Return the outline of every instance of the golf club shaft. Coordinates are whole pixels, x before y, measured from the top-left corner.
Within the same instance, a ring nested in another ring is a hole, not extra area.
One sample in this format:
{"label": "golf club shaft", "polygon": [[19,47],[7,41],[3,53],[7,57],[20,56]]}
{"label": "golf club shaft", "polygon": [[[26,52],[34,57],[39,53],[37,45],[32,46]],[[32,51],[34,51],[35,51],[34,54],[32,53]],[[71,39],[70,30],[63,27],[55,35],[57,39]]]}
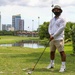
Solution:
{"label": "golf club shaft", "polygon": [[41,54],[36,63],[32,69],[33,72],[35,68],[40,59],[45,51],[50,42],[50,39],[49,41]]}

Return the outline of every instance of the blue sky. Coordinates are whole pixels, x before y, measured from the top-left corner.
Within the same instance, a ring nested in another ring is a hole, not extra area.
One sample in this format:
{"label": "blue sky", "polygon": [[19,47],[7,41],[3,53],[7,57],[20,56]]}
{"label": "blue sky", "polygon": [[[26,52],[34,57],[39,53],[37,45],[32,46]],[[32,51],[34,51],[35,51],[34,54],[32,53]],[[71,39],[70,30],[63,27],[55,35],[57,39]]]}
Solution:
{"label": "blue sky", "polygon": [[[50,21],[50,20],[52,17],[52,11],[51,13],[52,7],[51,6],[53,2],[54,5],[58,5],[56,4],[60,5],[63,11],[62,16],[66,18],[66,22],[67,21],[75,22],[75,9],[74,11],[75,7],[75,0],[0,0],[0,8],[2,20],[1,21],[2,24],[12,24],[12,15],[14,15],[21,14],[21,18],[24,19],[25,23],[25,25],[24,29],[27,30],[32,30],[32,26],[34,31],[35,30],[38,28],[38,17],[40,17],[39,22],[39,24],[41,24],[45,21]],[[34,22],[31,21],[34,20]]]}

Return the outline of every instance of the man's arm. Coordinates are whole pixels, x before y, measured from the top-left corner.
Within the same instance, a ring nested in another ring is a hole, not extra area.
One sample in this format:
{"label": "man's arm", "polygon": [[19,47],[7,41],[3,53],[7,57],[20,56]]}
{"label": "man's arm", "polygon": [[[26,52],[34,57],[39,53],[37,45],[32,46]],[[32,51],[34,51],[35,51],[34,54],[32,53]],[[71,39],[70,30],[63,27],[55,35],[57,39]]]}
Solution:
{"label": "man's arm", "polygon": [[65,20],[62,20],[60,24],[61,27],[55,32],[53,36],[54,38],[61,34],[64,30],[66,26],[66,24]]}
{"label": "man's arm", "polygon": [[51,33],[51,24],[49,24],[48,30],[50,37],[50,41],[54,39],[54,38]]}

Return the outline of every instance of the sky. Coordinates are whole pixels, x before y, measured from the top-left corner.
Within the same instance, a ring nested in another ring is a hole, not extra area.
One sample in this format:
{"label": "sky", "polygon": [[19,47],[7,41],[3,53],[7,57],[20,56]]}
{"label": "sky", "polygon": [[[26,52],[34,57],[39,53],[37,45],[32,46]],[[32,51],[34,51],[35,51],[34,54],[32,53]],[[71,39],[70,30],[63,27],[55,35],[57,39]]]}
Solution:
{"label": "sky", "polygon": [[[62,10],[63,10],[62,15],[62,17],[64,17],[68,23],[68,21],[73,22],[75,22],[75,9],[74,11],[75,7],[75,0],[0,0],[0,5],[1,19],[1,24],[12,24],[12,16],[14,15],[21,14],[21,19],[24,19],[25,24],[24,25],[24,30],[32,31],[33,30],[38,30],[36,29],[40,26],[39,25],[43,24],[43,22],[47,22],[51,20],[52,16],[52,10],[51,12],[52,8],[51,5],[54,4],[52,5],[57,5],[61,6]],[[37,18],[40,17],[39,19]],[[33,20],[35,21],[32,21]]]}

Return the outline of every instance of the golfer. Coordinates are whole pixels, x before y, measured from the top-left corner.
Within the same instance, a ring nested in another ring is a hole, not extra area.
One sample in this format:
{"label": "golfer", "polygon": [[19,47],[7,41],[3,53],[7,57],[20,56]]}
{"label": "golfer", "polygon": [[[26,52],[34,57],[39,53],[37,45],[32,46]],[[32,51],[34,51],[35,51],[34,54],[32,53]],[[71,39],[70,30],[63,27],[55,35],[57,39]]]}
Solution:
{"label": "golfer", "polygon": [[61,62],[62,60],[61,65],[59,72],[64,72],[66,68],[65,61],[66,63],[66,55],[64,51],[64,31],[66,24],[65,20],[60,16],[62,12],[62,10],[60,6],[57,5],[53,7],[55,8],[52,9],[52,13],[53,12],[55,16],[51,19],[48,30],[50,37],[51,42],[50,43],[50,60],[51,58],[49,66],[48,65],[47,69],[54,68],[54,63],[56,48],[59,52],[61,57]]}

